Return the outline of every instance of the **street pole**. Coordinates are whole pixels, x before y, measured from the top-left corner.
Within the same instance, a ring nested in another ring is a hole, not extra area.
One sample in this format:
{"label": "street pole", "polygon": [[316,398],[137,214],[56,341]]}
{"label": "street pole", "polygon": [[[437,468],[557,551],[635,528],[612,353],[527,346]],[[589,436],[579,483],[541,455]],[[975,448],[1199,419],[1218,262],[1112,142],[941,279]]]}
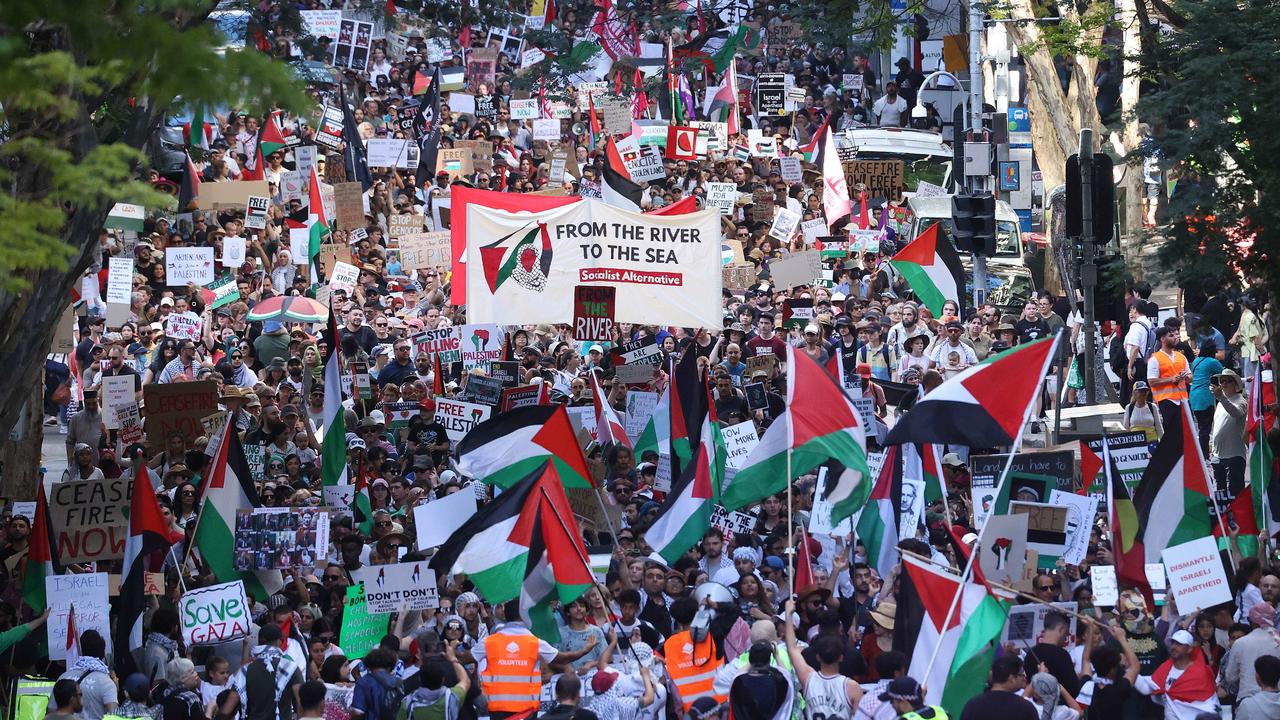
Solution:
{"label": "street pole", "polygon": [[[981,52],[983,24],[983,12],[977,0],[969,0],[969,65],[968,69],[970,88],[969,127],[976,140],[982,127],[983,97]],[[983,254],[975,252],[972,256],[974,281],[974,306],[975,310],[984,303],[988,283],[986,258]],[[967,176],[969,192],[975,193],[985,189],[985,176]],[[964,142],[962,137],[956,142]]]}
{"label": "street pole", "polygon": [[1078,156],[1081,182],[1081,238],[1082,247],[1081,270],[1081,286],[1083,297],[1084,360],[1082,369],[1086,395],[1086,403],[1090,405],[1098,403],[1095,352],[1095,316],[1094,291],[1097,284],[1097,268],[1095,262],[1092,191],[1093,173],[1093,132],[1091,128],[1083,128],[1080,132],[1080,143]]}

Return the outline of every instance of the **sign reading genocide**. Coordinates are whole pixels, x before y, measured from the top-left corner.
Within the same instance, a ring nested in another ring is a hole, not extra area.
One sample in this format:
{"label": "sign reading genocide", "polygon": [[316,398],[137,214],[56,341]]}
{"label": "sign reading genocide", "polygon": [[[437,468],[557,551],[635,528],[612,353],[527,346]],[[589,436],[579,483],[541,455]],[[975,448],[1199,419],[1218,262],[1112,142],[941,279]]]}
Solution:
{"label": "sign reading genocide", "polygon": [[190,590],[184,593],[179,601],[179,613],[183,638],[187,646],[210,645],[247,637],[251,621],[250,608],[242,580],[229,582]]}
{"label": "sign reading genocide", "polygon": [[426,561],[363,567],[351,573],[358,587],[363,587],[365,601],[369,612],[378,614],[394,612],[431,610],[440,606],[434,571],[428,567]]}
{"label": "sign reading genocide", "polygon": [[52,483],[49,501],[50,518],[59,560],[64,563],[81,563],[122,558],[128,531],[128,511],[131,495],[132,477],[123,477],[114,479],[94,480],[77,480]]}
{"label": "sign reading genocide", "polygon": [[869,197],[884,197],[897,200],[903,188],[904,164],[902,160],[856,160],[844,163],[844,167],[849,188],[852,193],[856,192],[855,186],[860,183],[864,185]]}
{"label": "sign reading genocide", "polygon": [[612,338],[616,303],[616,288],[612,287],[584,286],[580,285],[575,288],[574,311],[574,338],[583,341],[593,341],[608,340]]}
{"label": "sign reading genocide", "polygon": [[215,383],[207,380],[181,383],[151,384],[144,386],[144,400],[146,419],[145,427],[149,443],[154,447],[164,447],[170,432],[180,432],[189,445],[204,433],[200,420],[217,411],[217,392]]}

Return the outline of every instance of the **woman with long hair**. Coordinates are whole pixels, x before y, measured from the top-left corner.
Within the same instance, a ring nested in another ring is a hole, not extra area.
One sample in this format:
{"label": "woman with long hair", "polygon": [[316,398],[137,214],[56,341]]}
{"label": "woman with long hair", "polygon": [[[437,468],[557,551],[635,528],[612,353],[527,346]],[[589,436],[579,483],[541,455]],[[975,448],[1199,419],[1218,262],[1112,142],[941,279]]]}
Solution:
{"label": "woman with long hair", "polygon": [[171,338],[165,338],[156,349],[153,360],[144,374],[143,383],[145,385],[155,382],[167,364],[178,356],[177,341]]}
{"label": "woman with long hair", "polygon": [[1155,442],[1161,438],[1163,434],[1161,415],[1158,406],[1151,401],[1151,393],[1149,387],[1145,381],[1138,381],[1133,384],[1130,403],[1126,406],[1123,421],[1125,429],[1136,432],[1143,432],[1148,442]]}
{"label": "woman with long hair", "polygon": [[175,488],[174,499],[175,516],[179,527],[185,528],[189,522],[194,522],[198,511],[198,489],[193,481],[184,481]]}
{"label": "woman with long hair", "polygon": [[735,585],[737,592],[737,601],[739,614],[746,623],[753,623],[758,620],[773,620],[775,614],[774,607],[768,596],[763,584],[755,574],[747,574],[741,576]]}

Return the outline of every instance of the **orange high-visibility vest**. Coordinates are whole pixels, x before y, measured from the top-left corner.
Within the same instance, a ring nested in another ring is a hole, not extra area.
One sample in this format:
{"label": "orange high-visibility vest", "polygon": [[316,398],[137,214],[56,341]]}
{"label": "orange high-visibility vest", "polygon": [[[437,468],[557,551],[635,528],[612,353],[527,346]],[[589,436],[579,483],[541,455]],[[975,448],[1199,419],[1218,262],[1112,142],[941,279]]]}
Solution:
{"label": "orange high-visibility vest", "polygon": [[[1164,379],[1173,378],[1188,368],[1185,356],[1180,352],[1175,351],[1171,356],[1161,351],[1157,351],[1153,354],[1158,364],[1159,374],[1157,379]],[[1151,387],[1154,401],[1158,403],[1166,400],[1175,401],[1185,401],[1189,398],[1185,383],[1179,381],[1166,383],[1151,383]]]}
{"label": "orange high-visibility vest", "polygon": [[726,696],[714,694],[713,689],[715,673],[722,663],[717,659],[714,643],[709,635],[696,644],[692,638],[690,632],[686,630],[675,634],[664,643],[664,653],[667,671],[678,689],[686,712],[698,698],[711,696],[718,702],[725,702]]}
{"label": "orange high-visibility vest", "polygon": [[513,713],[538,708],[541,691],[541,679],[539,649],[539,639],[533,635],[513,635],[499,632],[488,636],[484,641],[486,666],[481,675],[482,690],[488,699],[488,706],[491,711],[508,712]]}

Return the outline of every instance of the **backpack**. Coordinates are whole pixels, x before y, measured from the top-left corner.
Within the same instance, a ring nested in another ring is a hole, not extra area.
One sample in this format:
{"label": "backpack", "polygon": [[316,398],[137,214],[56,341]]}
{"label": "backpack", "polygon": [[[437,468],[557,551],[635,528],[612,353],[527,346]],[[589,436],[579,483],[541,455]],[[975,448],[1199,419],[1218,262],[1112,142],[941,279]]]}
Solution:
{"label": "backpack", "polygon": [[1154,352],[1158,349],[1158,342],[1154,328],[1149,322],[1139,320],[1135,322],[1145,329],[1145,335],[1144,346],[1139,356],[1144,361],[1150,358]]}
{"label": "backpack", "polygon": [[[393,677],[390,685],[383,684],[383,693],[382,704],[379,717],[376,720],[395,720],[396,717],[405,697],[405,693],[401,682],[397,679]],[[379,683],[383,682],[380,678]]]}

